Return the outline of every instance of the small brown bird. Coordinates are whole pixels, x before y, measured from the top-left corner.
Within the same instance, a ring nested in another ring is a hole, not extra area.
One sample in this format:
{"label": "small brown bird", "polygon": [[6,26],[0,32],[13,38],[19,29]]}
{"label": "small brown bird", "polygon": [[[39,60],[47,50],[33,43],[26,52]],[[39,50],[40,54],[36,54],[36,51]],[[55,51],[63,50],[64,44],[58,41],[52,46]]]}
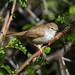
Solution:
{"label": "small brown bird", "polygon": [[36,26],[35,26],[32,28],[26,31],[21,32],[17,33],[19,32],[15,33],[9,33],[6,35],[11,36],[9,35],[16,36],[22,36],[20,37],[24,36],[22,37],[32,38],[32,42],[38,45],[47,43],[53,38],[54,38],[55,35],[58,30],[58,26],[54,23],[46,23],[48,24],[44,24]]}

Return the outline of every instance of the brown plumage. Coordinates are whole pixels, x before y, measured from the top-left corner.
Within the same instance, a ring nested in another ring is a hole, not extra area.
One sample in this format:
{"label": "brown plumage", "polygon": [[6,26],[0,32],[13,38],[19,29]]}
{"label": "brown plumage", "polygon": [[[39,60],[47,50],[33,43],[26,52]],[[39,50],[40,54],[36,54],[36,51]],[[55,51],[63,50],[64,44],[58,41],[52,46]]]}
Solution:
{"label": "brown plumage", "polygon": [[[34,41],[36,43],[47,43],[50,39],[51,41],[51,39],[55,34],[58,29],[58,26],[54,23],[48,23],[46,24],[42,25],[44,24],[36,26],[35,26],[32,28],[26,31],[21,32],[17,33],[7,33],[8,36],[12,35],[13,36],[21,36],[30,38],[34,38],[31,40]],[[52,34],[52,35],[51,36],[51,34]],[[47,37],[47,38],[46,39],[46,37]]]}

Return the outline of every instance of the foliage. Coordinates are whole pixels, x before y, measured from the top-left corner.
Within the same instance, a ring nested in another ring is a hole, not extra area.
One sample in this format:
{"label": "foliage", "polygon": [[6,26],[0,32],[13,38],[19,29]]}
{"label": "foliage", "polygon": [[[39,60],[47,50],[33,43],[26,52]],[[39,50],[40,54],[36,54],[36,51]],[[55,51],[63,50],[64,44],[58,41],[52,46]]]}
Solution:
{"label": "foliage", "polygon": [[71,21],[71,19],[70,19],[68,14],[64,14],[62,15],[58,15],[58,17],[57,18],[53,17],[49,19],[52,21],[53,20],[61,25],[64,24],[64,26],[68,25]]}
{"label": "foliage", "polygon": [[[6,72],[7,70],[6,75],[7,75],[10,74],[8,75],[13,75],[14,74],[14,70],[13,72],[8,65],[4,66],[6,65],[1,65],[1,67],[0,68],[5,70]],[[5,75],[4,73],[0,72],[1,74],[0,75],[3,74],[1,75]],[[9,74],[7,74],[7,73],[8,73]]]}
{"label": "foliage", "polygon": [[[22,7],[26,7],[27,5],[27,0],[18,0],[20,4]],[[15,1],[13,0],[9,0],[9,2]]]}
{"label": "foliage", "polygon": [[27,0],[19,0],[19,4],[20,3],[22,7],[26,7],[27,5]]}
{"label": "foliage", "polygon": [[3,58],[5,53],[5,52],[3,47],[0,47],[0,63]]}
{"label": "foliage", "polygon": [[14,38],[12,38],[9,42],[7,46],[5,47],[7,48],[11,47],[9,48],[15,48],[21,50],[25,55],[27,50],[26,51],[25,47],[23,47],[21,43],[18,39]]}
{"label": "foliage", "polygon": [[23,25],[22,30],[26,30],[30,29],[33,25],[29,24],[25,24],[27,25]]}
{"label": "foliage", "polygon": [[46,54],[49,54],[51,50],[51,48],[50,47],[46,47],[44,51]]}
{"label": "foliage", "polygon": [[35,71],[34,65],[29,65],[27,68],[27,75],[37,75],[36,70]]}
{"label": "foliage", "polygon": [[[23,47],[21,43],[18,39],[14,38],[12,38],[8,43],[7,45],[2,47],[1,45],[0,50],[0,63],[1,61],[1,60],[5,53],[5,49],[11,48],[15,48],[21,50],[25,55],[27,50],[26,51],[25,47]],[[5,65],[7,66],[0,64],[1,65],[0,70],[0,75],[6,75],[4,74],[9,75],[7,74],[12,75],[14,74],[14,71],[11,70],[9,65]],[[3,71],[3,69],[4,69],[4,70]]]}
{"label": "foliage", "polygon": [[[61,27],[60,31],[63,27],[64,28],[71,23],[72,20],[71,19],[68,14],[63,14],[61,17],[60,15],[56,18],[51,18],[51,20],[56,20],[54,21],[60,24],[59,27]],[[66,35],[62,37],[62,41],[63,39],[65,42],[65,40],[73,42],[75,41],[75,34],[74,36],[75,30],[75,26],[72,28],[71,29],[67,34],[64,34]]]}
{"label": "foliage", "polygon": [[28,57],[32,56],[32,55],[29,51],[27,54]]}
{"label": "foliage", "polygon": [[34,59],[34,63],[33,64],[31,63],[29,64],[26,70],[27,70],[27,75],[38,75],[37,72],[37,68],[35,68],[35,66],[40,65],[41,66],[45,65],[49,63],[44,57],[40,56],[38,56],[38,57]]}
{"label": "foliage", "polygon": [[38,56],[35,61],[36,66],[37,64],[40,65],[44,65],[49,63],[44,57],[40,56]]}
{"label": "foliage", "polygon": [[62,23],[60,24],[65,23],[65,17],[63,15],[61,18],[60,14],[57,19],[56,20],[56,21]]}
{"label": "foliage", "polygon": [[75,16],[75,5],[71,5],[69,8],[69,13],[74,16]]}

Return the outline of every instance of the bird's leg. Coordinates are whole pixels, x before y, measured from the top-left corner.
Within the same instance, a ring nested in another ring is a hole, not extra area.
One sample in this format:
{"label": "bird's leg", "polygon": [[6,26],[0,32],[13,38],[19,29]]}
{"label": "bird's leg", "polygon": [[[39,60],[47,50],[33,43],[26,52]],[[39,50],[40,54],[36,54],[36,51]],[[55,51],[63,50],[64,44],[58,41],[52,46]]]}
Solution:
{"label": "bird's leg", "polygon": [[37,45],[38,48],[41,52],[42,54],[42,47],[41,49],[42,45]]}
{"label": "bird's leg", "polygon": [[38,51],[39,49],[42,54],[42,47],[41,49],[42,45],[42,44],[38,45],[34,45],[38,48]]}

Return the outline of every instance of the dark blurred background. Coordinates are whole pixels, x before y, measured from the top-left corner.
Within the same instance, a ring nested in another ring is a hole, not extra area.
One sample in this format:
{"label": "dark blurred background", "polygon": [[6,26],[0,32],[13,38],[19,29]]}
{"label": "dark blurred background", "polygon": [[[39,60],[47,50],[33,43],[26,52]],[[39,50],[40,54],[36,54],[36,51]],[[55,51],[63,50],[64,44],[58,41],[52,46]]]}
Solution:
{"label": "dark blurred background", "polygon": [[[73,21],[75,20],[75,0],[28,0],[26,4],[28,5],[26,7],[22,7],[20,3],[17,1],[16,7],[15,11],[13,15],[13,19],[11,23],[8,31],[11,32],[19,32],[27,30],[36,25],[45,24],[50,22],[54,22],[58,24],[59,29],[58,33],[59,32],[67,26]],[[5,51],[5,56],[4,54],[2,61],[1,59],[1,64],[9,65],[12,70],[14,70],[20,66],[18,65],[20,65],[27,59],[28,59],[29,56],[33,54],[37,51],[37,48],[33,46],[33,45],[28,42],[27,41],[26,39],[21,37],[17,37],[18,40],[21,41],[22,45],[25,47],[27,51],[25,55],[22,51],[21,51],[15,48],[14,49],[10,48],[6,50]],[[65,61],[65,64],[67,68],[70,75],[75,75],[75,61],[74,63],[75,59],[75,27],[71,29],[68,33],[69,34],[67,34],[60,38],[60,39],[50,46],[51,50],[50,53],[46,54],[47,56],[53,53],[58,50],[61,50],[66,44],[63,43],[65,42],[72,42],[72,46],[70,51],[63,57],[65,57],[72,60],[74,62],[71,62]],[[58,70],[57,64],[56,61],[53,61],[46,63],[47,61],[41,56],[39,56],[36,61],[35,63],[34,59],[26,68],[22,75],[59,75]],[[0,3],[0,29],[1,29],[5,20],[6,13],[8,13],[5,11],[9,10],[11,13],[12,3],[12,2],[7,1],[9,0],[1,0]],[[11,37],[7,37],[5,41],[5,45],[7,44],[10,39],[14,38],[12,35]],[[35,69],[36,65],[38,65],[39,63],[40,67]],[[5,75],[1,73],[3,72],[1,69],[0,75]],[[26,73],[26,72],[31,72],[27,74]],[[7,73],[6,75],[8,75]]]}

